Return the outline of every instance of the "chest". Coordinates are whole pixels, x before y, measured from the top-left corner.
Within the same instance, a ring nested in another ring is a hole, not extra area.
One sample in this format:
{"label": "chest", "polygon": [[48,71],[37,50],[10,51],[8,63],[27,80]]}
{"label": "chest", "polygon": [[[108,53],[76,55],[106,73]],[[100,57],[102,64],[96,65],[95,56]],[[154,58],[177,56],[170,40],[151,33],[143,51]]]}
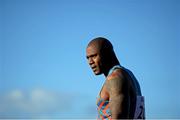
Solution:
{"label": "chest", "polygon": [[104,99],[105,100],[109,100],[109,94],[107,88],[108,87],[104,84],[101,89],[99,93],[100,98]]}

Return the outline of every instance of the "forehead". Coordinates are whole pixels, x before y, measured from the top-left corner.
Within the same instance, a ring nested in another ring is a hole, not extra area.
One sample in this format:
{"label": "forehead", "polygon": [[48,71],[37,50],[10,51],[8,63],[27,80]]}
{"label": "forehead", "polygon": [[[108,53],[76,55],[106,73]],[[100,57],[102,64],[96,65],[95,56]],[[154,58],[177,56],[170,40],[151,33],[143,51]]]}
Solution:
{"label": "forehead", "polygon": [[86,52],[87,56],[95,54],[98,54],[99,52],[98,48],[94,45],[91,45],[87,47]]}

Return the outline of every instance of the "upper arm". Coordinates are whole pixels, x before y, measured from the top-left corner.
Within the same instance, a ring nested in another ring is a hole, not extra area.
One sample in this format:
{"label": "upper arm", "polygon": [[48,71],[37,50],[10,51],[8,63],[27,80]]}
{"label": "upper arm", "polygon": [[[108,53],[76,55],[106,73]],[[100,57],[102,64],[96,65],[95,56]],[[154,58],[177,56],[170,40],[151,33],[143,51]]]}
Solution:
{"label": "upper arm", "polygon": [[125,118],[125,116],[127,116],[128,103],[126,98],[128,97],[125,97],[129,94],[127,94],[128,88],[127,90],[128,85],[127,87],[127,82],[122,74],[118,74],[114,75],[115,76],[109,78],[108,80],[107,78],[107,88],[109,95],[110,104],[110,108],[112,115],[113,118]]}
{"label": "upper arm", "polygon": [[116,75],[111,75],[111,76],[107,78],[106,84],[108,92],[111,98],[111,96],[114,96],[118,95],[123,94],[123,86],[125,85],[125,81],[123,75],[121,74],[114,74]]}

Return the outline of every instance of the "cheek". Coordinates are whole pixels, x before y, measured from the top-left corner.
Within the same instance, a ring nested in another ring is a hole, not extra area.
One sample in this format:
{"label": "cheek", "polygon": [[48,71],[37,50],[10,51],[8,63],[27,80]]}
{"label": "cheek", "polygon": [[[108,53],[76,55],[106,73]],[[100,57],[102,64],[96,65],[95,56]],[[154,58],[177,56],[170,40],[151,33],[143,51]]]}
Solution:
{"label": "cheek", "polygon": [[99,69],[102,69],[103,64],[100,62],[99,63]]}
{"label": "cheek", "polygon": [[97,64],[99,67],[102,66],[102,63],[100,58],[98,58],[96,64],[97,62]]}

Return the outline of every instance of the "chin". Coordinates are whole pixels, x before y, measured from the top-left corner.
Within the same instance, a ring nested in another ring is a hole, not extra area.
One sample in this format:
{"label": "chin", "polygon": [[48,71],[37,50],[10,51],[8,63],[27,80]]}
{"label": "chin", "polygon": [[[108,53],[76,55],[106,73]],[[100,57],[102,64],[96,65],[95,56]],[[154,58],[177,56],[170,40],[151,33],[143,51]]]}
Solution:
{"label": "chin", "polygon": [[103,73],[96,71],[94,73],[95,75],[99,75]]}

